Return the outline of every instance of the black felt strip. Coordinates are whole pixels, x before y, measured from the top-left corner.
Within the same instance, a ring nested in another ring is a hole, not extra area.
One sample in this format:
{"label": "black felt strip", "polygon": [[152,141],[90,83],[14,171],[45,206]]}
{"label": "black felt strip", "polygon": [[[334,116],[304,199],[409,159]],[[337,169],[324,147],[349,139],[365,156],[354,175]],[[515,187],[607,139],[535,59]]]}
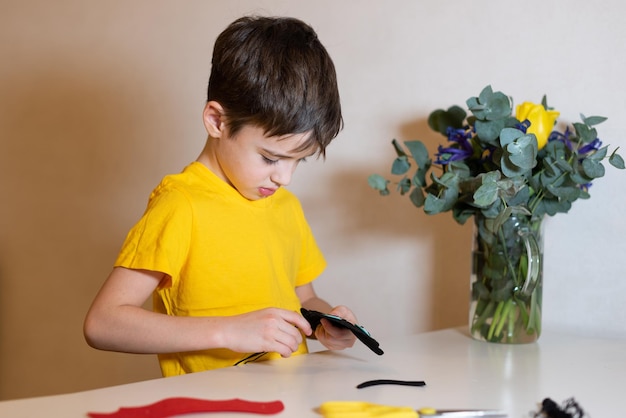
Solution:
{"label": "black felt strip", "polygon": [[402,380],[382,379],[372,380],[364,382],[356,386],[359,389],[379,385],[392,385],[413,386],[418,387],[426,385],[425,381],[406,381]]}
{"label": "black felt strip", "polygon": [[348,329],[363,343],[374,352],[379,355],[384,354],[383,350],[379,347],[379,343],[363,328],[357,325],[351,323],[342,318],[312,310],[308,310],[304,308],[301,308],[301,313],[310,324],[314,330],[319,325],[322,318],[329,320],[334,325]]}

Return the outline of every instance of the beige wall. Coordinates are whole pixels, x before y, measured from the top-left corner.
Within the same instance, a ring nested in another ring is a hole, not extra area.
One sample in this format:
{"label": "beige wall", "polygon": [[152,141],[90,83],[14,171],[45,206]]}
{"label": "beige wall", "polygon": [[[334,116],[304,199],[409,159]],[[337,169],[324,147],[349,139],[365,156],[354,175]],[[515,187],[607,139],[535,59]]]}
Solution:
{"label": "beige wall", "polygon": [[[540,100],[544,92],[565,118],[576,119],[579,112],[610,117],[599,129],[604,142],[624,146],[626,41],[625,6],[618,0],[597,3],[581,0],[507,2],[495,1],[288,1],[56,1],[0,1],[0,399],[61,393],[157,377],[158,368],[154,357],[97,352],[83,343],[81,319],[110,268],[125,233],[141,214],[149,193],[164,174],[178,171],[196,156],[206,138],[200,119],[214,38],[232,19],[249,12],[297,15],[312,24],[336,61],[347,127],[328,151],[327,162],[308,162],[297,174],[292,189],[298,193],[330,265],[317,287],[332,302],[349,304],[381,342],[395,335],[465,324],[471,227],[458,227],[448,215],[427,218],[399,197],[380,198],[366,186],[366,177],[373,172],[387,173],[393,152],[389,140],[423,138],[434,148],[436,138],[426,128],[425,119],[431,109],[462,103],[489,83],[520,100]],[[546,248],[545,327],[588,334],[626,337],[624,219],[626,172],[611,171],[592,188],[592,200],[577,203],[572,212],[548,221]]]}

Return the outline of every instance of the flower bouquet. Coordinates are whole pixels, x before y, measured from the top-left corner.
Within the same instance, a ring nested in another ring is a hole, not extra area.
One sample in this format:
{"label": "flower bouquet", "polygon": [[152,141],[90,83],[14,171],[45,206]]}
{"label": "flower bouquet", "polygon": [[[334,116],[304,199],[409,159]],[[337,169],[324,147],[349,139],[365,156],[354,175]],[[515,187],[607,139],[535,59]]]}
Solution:
{"label": "flower bouquet", "polygon": [[[610,155],[598,137],[595,127],[607,118],[581,116],[581,122],[570,124],[557,124],[558,112],[548,106],[545,95],[540,104],[525,102],[517,106],[513,115],[513,102],[510,97],[487,86],[478,97],[472,97],[466,101],[469,114],[459,106],[435,110],[429,115],[428,124],[431,129],[444,135],[448,141],[447,146],[439,146],[433,161],[422,141],[391,142],[397,155],[391,167],[391,174],[397,176],[396,187],[400,194],[409,196],[412,203],[429,215],[449,211],[459,224],[464,224],[470,217],[474,218],[474,232],[470,324],[472,337],[488,341],[512,343],[534,341],[539,337],[541,328],[542,250],[542,220],[547,216],[568,212],[575,200],[590,198],[589,189],[593,181],[605,175],[604,159],[618,169],[624,169],[624,161],[615,149]],[[369,186],[388,196],[390,180],[373,173],[368,180]]]}

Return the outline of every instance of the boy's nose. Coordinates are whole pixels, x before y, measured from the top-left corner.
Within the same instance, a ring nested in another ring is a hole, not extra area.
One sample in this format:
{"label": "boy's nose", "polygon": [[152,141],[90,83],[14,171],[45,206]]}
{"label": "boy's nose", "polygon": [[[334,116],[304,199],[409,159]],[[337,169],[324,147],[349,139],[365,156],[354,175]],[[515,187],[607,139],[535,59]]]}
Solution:
{"label": "boy's nose", "polygon": [[280,186],[286,186],[290,183],[293,173],[295,170],[296,164],[290,164],[285,162],[285,164],[278,164],[275,170],[272,174],[270,178],[274,183]]}

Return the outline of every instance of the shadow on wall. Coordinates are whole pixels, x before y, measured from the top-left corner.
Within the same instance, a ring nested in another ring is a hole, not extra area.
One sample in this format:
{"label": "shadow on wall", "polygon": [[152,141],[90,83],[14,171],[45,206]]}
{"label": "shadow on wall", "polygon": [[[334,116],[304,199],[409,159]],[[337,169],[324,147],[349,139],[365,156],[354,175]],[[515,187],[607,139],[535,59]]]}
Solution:
{"label": "shadow on wall", "polygon": [[[352,297],[368,315],[375,315],[370,310],[375,310],[378,317],[388,315],[400,318],[421,315],[417,306],[407,306],[408,312],[388,312],[404,308],[390,300],[386,306],[380,302],[380,297],[431,301],[431,310],[425,317],[430,317],[428,325],[417,327],[412,325],[408,331],[415,332],[464,325],[467,321],[469,305],[469,284],[472,228],[469,223],[463,226],[457,224],[449,213],[432,216],[426,215],[421,208],[416,208],[406,196],[400,196],[390,183],[391,194],[384,197],[368,186],[367,177],[375,171],[391,180],[390,169],[395,153],[389,143],[388,163],[383,167],[358,168],[332,172],[326,181],[330,186],[326,188],[323,199],[302,199],[305,209],[313,224],[336,223],[331,236],[321,237],[331,248],[325,249],[330,255],[336,257],[340,263],[353,263],[367,265],[370,269],[364,273],[374,281],[377,274],[384,282],[373,286],[360,286],[360,277],[348,278],[346,284],[332,284],[345,287],[343,293]],[[386,268],[387,259],[381,258],[378,262],[363,259],[365,253],[369,257],[373,254],[389,254],[386,247],[395,244],[414,247],[416,253],[423,247],[429,248],[427,265],[422,265],[418,256],[406,269],[412,270],[406,275],[415,277],[423,283],[411,288],[410,292],[418,292],[425,287],[431,293],[429,298],[422,294],[406,295],[406,289],[398,288],[388,291],[385,287],[392,287],[393,281],[399,279],[392,274],[398,267]],[[402,126],[399,140],[422,139],[428,147],[441,141],[437,137],[424,135],[429,130],[424,119]],[[345,270],[350,272],[351,266],[346,265]]]}
{"label": "shadow on wall", "polygon": [[[430,238],[434,256],[433,264],[434,300],[434,306],[435,310],[433,328],[438,329],[454,326],[465,325],[468,319],[469,303],[469,280],[471,265],[471,249],[472,221],[470,220],[464,225],[459,225],[449,212],[435,215],[427,215],[423,212],[423,208],[417,208],[409,201],[408,196],[404,196],[405,203],[413,209],[419,212],[417,229]],[[431,130],[426,119],[419,119],[405,123],[400,129],[403,141],[420,139],[425,144],[432,156],[440,144],[444,144],[447,139],[441,135]]]}
{"label": "shadow on wall", "polygon": [[[63,62],[31,63],[2,78],[3,103],[0,112],[2,147],[0,162],[3,202],[0,215],[2,235],[0,246],[0,378],[0,399],[54,394],[146,379],[159,376],[158,366],[154,358],[99,352],[88,347],[82,337],[82,321],[90,303],[108,273],[130,222],[140,214],[153,181],[136,169],[142,145],[134,136],[150,134],[138,132],[134,125],[149,125],[135,109],[131,96],[139,91],[127,91],[103,68],[89,68],[73,71]],[[131,190],[144,189],[147,195],[128,200]]]}

